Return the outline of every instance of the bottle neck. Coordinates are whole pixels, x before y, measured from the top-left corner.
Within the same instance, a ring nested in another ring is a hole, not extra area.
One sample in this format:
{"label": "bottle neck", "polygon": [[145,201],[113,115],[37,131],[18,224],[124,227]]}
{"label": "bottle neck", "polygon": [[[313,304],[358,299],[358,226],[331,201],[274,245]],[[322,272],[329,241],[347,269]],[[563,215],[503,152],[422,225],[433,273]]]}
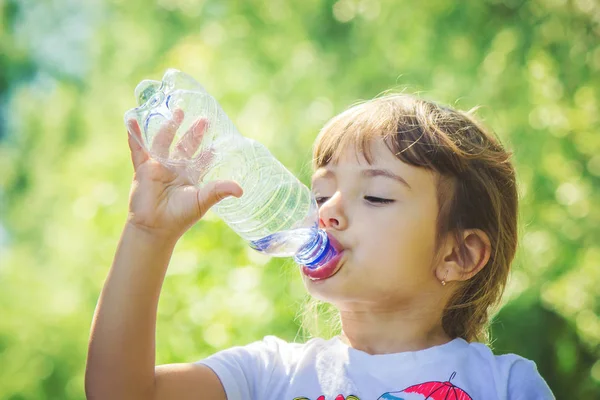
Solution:
{"label": "bottle neck", "polygon": [[320,229],[317,229],[313,239],[303,246],[294,257],[295,262],[311,269],[315,269],[324,264],[336,255],[337,255],[337,252],[331,243],[325,231]]}

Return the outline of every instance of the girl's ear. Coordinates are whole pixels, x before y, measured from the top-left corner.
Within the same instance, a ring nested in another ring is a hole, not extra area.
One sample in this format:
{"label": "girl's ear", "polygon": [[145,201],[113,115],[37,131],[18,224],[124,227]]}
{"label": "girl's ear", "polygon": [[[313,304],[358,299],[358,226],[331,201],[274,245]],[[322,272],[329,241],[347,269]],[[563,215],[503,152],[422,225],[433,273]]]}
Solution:
{"label": "girl's ear", "polygon": [[462,232],[462,243],[457,243],[456,239],[448,240],[444,256],[436,269],[436,275],[440,282],[464,281],[469,279],[476,275],[487,263],[491,254],[491,245],[488,235],[483,231],[479,229],[470,229]]}

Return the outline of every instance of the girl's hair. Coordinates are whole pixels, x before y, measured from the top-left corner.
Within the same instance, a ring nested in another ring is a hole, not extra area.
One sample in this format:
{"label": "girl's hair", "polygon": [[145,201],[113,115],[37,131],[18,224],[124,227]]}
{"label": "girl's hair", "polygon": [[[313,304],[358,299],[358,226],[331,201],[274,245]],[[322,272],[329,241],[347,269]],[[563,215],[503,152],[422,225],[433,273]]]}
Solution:
{"label": "girl's hair", "polygon": [[[480,229],[488,235],[491,243],[491,256],[485,267],[473,277],[460,283],[445,308],[442,320],[443,329],[452,338],[460,337],[468,341],[489,342],[489,312],[499,303],[517,247],[517,228],[518,198],[514,169],[510,160],[512,154],[504,149],[497,138],[472,117],[471,112],[458,111],[414,96],[399,94],[389,94],[354,106],[329,121],[320,132],[315,142],[313,152],[313,168],[317,169],[331,162],[335,163],[349,143],[372,164],[369,143],[374,139],[382,139],[393,154],[405,163],[437,172],[438,207],[436,249],[440,247],[442,238],[448,233],[454,233],[463,256],[468,256],[460,232],[467,229]],[[313,301],[309,306],[319,308]],[[304,324],[312,322],[305,319]]]}

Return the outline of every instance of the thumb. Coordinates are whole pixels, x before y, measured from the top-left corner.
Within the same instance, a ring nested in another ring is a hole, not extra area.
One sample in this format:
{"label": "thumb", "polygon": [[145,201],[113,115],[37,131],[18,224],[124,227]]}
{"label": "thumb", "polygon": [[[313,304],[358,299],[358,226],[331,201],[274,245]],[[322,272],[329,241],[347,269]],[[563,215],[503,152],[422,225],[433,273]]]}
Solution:
{"label": "thumb", "polygon": [[243,195],[243,190],[237,182],[225,180],[218,180],[207,183],[204,187],[199,190],[197,195],[200,212],[200,216],[202,216],[214,205],[225,198],[230,196],[234,196],[238,198]]}

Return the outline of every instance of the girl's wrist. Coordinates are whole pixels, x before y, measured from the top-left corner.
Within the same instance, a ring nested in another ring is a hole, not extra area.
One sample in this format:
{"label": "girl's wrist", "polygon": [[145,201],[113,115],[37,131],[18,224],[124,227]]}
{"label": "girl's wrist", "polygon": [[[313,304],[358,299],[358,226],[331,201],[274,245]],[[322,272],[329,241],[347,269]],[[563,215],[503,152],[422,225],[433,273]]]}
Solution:
{"label": "girl's wrist", "polygon": [[162,231],[138,225],[128,219],[125,225],[123,235],[131,235],[145,242],[149,245],[159,248],[174,248],[180,236],[166,231]]}

